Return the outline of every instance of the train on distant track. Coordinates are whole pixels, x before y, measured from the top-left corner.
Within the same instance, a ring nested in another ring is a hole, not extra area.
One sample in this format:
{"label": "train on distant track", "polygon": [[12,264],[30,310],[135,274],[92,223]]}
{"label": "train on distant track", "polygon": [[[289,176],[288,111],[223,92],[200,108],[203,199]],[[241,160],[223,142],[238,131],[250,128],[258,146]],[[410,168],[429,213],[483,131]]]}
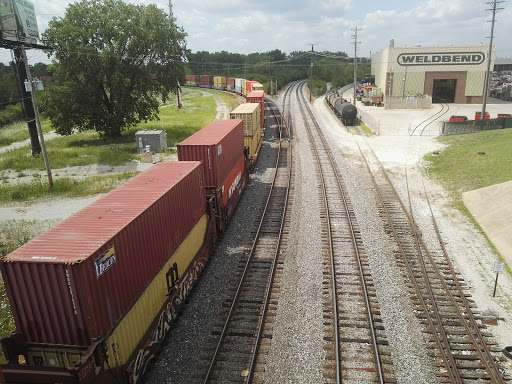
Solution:
{"label": "train on distant track", "polygon": [[186,86],[209,88],[227,91],[239,94],[239,95],[246,96],[252,92],[265,92],[262,84],[256,81],[243,79],[244,78],[237,78],[220,76],[202,75],[186,75]]}
{"label": "train on distant track", "polygon": [[356,121],[358,111],[356,106],[350,103],[346,100],[340,95],[336,92],[331,92],[326,95],[326,99],[329,106],[340,119],[345,126],[354,126]]}
{"label": "train on distant track", "polygon": [[248,176],[261,148],[260,110],[263,106],[263,93],[247,93],[247,101],[232,112],[229,120],[216,120],[177,145],[178,161],[158,163],[1,259],[0,268],[16,327],[13,333],[1,340],[7,363],[0,366],[0,378],[5,377],[6,383],[138,383],[156,353],[211,255],[219,233],[225,229],[247,184]]}

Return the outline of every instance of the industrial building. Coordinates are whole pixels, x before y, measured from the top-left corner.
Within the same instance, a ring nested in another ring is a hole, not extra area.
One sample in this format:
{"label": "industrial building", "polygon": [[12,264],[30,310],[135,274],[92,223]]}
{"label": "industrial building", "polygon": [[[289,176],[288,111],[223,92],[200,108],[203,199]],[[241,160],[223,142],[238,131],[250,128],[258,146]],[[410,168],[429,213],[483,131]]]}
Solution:
{"label": "industrial building", "polygon": [[[375,84],[384,91],[386,97],[405,97],[413,95],[430,95],[433,103],[481,104],[483,100],[484,86],[487,68],[487,57],[489,46],[443,47],[395,47],[393,41],[390,47],[372,56],[372,73],[375,77]],[[492,49],[491,68],[492,70],[495,59],[495,49]]]}

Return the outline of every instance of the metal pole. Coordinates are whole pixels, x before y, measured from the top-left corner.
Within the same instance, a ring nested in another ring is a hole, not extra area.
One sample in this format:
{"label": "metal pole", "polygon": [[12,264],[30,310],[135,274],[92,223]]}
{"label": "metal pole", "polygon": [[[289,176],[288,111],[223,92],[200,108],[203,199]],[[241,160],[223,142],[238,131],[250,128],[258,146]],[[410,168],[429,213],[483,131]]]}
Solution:
{"label": "metal pole", "polygon": [[357,51],[358,43],[357,38],[358,30],[360,30],[357,26],[354,30],[354,36],[353,34],[354,40],[354,85],[353,100],[353,104],[356,105],[356,98],[357,78],[357,71],[358,67],[357,58]]}
{"label": "metal pole", "polygon": [[27,59],[20,48],[16,47],[14,50],[15,59],[16,73],[20,87],[20,91],[24,110],[31,142],[31,152],[34,157],[41,155],[41,145],[38,136],[33,105],[31,102],[29,94],[26,90],[24,85],[24,81],[27,76],[27,70],[28,64],[23,62]]}
{"label": "metal pole", "polygon": [[22,56],[24,60],[27,74],[27,80],[31,87],[32,87],[32,91],[30,92],[35,115],[36,125],[41,143],[41,147],[45,164],[46,169],[50,188],[53,188],[53,180],[50,166],[45,144],[44,137],[42,130],[35,92],[29,66],[28,63],[28,59],[26,55],[26,51],[24,46],[22,46],[21,49]]}
{"label": "metal pole", "polygon": [[499,274],[497,272],[496,276],[494,289],[493,296],[494,297],[495,297],[497,285],[498,279]]}
{"label": "metal pole", "polygon": [[312,81],[313,81],[312,77],[313,65],[312,59],[311,58],[310,71],[310,104],[312,101],[312,97],[313,85]]}
{"label": "metal pole", "polygon": [[[487,69],[485,78],[483,99],[481,116],[481,120],[484,120],[485,118],[486,107],[488,95],[488,90],[490,79],[490,72],[492,57],[492,49],[494,30],[495,18],[497,11],[503,9],[503,8],[498,9],[497,6],[498,3],[504,2],[495,0],[491,2],[486,3],[492,5],[492,9],[488,9],[492,11],[491,31],[489,47],[488,51],[487,64]],[[482,127],[484,126],[482,121]]]}

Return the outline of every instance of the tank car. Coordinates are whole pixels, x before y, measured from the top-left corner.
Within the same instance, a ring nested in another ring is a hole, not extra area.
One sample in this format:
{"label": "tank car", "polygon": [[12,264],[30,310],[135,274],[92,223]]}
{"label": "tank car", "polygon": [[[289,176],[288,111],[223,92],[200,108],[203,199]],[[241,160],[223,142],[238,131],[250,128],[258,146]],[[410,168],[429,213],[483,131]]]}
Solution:
{"label": "tank car", "polygon": [[342,123],[346,126],[354,126],[357,115],[357,107],[343,99],[339,99],[335,107],[339,112],[341,116]]}
{"label": "tank car", "polygon": [[341,120],[344,125],[349,126],[354,126],[357,115],[357,108],[342,97],[342,96],[335,92],[325,95],[329,105],[334,112]]}

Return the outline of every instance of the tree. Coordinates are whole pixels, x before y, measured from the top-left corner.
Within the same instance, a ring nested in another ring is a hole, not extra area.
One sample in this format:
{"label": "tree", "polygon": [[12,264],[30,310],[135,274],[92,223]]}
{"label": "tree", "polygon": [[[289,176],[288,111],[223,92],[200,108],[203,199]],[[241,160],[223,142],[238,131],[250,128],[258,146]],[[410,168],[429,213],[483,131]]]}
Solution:
{"label": "tree", "polygon": [[177,92],[178,82],[185,83],[185,74],[182,62],[187,53],[185,40],[186,34],[182,28],[177,27],[172,19],[154,5],[139,5],[127,4],[121,0],[83,0],[68,6],[64,18],[53,18],[42,37],[43,44],[48,45],[55,56],[53,71],[60,84],[46,91],[41,101],[52,124],[60,134],[70,134],[75,130],[81,131],[94,129],[106,137],[119,137],[123,130],[142,121],[158,119],[158,95],[165,102],[170,92]]}

